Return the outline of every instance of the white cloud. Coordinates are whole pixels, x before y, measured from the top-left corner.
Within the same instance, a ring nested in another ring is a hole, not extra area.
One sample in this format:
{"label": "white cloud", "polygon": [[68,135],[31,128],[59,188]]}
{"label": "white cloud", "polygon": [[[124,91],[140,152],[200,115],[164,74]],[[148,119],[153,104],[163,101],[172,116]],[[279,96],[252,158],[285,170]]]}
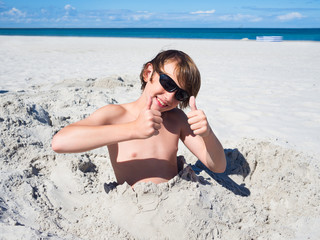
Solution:
{"label": "white cloud", "polygon": [[260,17],[255,16],[251,15],[237,14],[233,15],[224,15],[219,17],[220,20],[227,21],[241,21],[245,20],[251,22],[257,22],[262,21],[262,18]]}
{"label": "white cloud", "polygon": [[113,21],[122,22],[129,21],[127,22],[134,21],[132,22],[138,21],[149,20],[153,15],[154,14],[146,11],[141,11],[121,10],[103,10],[101,11],[92,12],[89,16],[93,18],[99,18],[103,20],[104,18],[108,21]]}
{"label": "white cloud", "polygon": [[65,5],[64,9],[67,11],[74,10],[76,9],[69,4],[66,5]]}
{"label": "white cloud", "polygon": [[76,8],[72,7],[70,4],[66,4],[68,5],[65,5],[64,9],[66,10],[66,15],[69,16],[75,16],[77,11],[76,12]]}
{"label": "white cloud", "polygon": [[191,12],[191,14],[211,14],[215,13],[216,10],[212,9],[214,10],[203,11],[199,11]]}
{"label": "white cloud", "polygon": [[135,21],[146,20],[150,18],[151,16],[151,14],[135,14],[130,17]]}
{"label": "white cloud", "polygon": [[26,15],[27,14],[23,12],[16,8],[13,8],[11,9],[9,11],[3,12],[0,14],[4,16],[17,17],[25,17]]}
{"label": "white cloud", "polygon": [[303,18],[303,15],[298,12],[293,12],[283,15],[278,16],[277,19],[283,21],[289,21],[295,19],[299,19]]}

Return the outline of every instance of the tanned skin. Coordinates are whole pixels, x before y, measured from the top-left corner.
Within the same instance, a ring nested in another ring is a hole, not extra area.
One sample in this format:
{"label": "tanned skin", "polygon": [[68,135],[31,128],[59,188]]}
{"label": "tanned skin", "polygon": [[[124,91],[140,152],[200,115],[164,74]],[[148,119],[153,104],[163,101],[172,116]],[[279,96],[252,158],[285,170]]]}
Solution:
{"label": "tanned skin", "polygon": [[[168,92],[160,85],[159,76],[154,70],[150,63],[146,68],[144,75],[146,86],[138,100],[130,103],[117,105],[108,105],[101,108],[87,118],[65,127],[54,136],[52,143],[53,150],[59,153],[69,153],[84,152],[107,145],[115,175],[119,184],[126,182],[131,185],[141,182],[149,182],[160,183],[168,181],[178,173],[177,160],[178,143],[180,139],[191,152],[213,172],[224,172],[226,167],[226,160],[222,146],[210,127],[205,114],[202,110],[197,109],[194,96],[190,97],[189,103],[191,111],[187,114],[177,108],[179,102],[174,96],[175,92]],[[176,62],[172,61],[165,63],[162,71],[173,79],[180,88],[175,71]]]}

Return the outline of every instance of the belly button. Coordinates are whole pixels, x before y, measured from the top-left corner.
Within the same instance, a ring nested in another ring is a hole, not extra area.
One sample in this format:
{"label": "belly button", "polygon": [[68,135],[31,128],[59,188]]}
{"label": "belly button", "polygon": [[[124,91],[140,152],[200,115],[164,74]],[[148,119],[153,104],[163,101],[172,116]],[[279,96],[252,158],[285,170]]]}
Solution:
{"label": "belly button", "polygon": [[135,152],[134,151],[131,155],[132,158],[136,158],[137,157],[137,153]]}

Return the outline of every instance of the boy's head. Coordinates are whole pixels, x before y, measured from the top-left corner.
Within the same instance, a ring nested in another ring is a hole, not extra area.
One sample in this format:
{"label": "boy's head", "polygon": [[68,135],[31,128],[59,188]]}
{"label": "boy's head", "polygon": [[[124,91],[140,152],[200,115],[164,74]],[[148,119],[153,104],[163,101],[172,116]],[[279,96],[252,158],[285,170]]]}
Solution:
{"label": "boy's head", "polygon": [[[201,78],[200,73],[197,67],[193,61],[188,55],[181,51],[175,50],[166,50],[168,51],[163,51],[158,54],[155,58],[145,64],[144,65],[142,70],[140,74],[141,84],[142,84],[141,88],[142,90],[146,87],[146,82],[144,78],[146,69],[149,64],[152,64],[154,71],[153,73],[156,72],[159,74],[163,71],[165,63],[176,62],[176,70],[175,68],[178,83],[189,95],[196,97],[199,91],[201,83]],[[183,109],[187,107],[189,103],[189,98],[178,105]]]}

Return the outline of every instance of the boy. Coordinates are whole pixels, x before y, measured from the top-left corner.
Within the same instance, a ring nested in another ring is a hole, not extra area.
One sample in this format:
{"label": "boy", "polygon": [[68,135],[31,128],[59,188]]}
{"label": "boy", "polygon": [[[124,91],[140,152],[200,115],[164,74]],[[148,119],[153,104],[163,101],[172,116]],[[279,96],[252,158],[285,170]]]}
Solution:
{"label": "boy", "polygon": [[[226,165],[226,161],[223,149],[219,141],[214,134],[203,111],[197,109],[195,99],[200,87],[200,74],[193,60],[185,53],[175,50],[162,51],[152,60],[144,65],[140,75],[143,91],[138,100],[130,103],[118,105],[108,105],[101,108],[85,119],[69,125],[58,132],[52,140],[52,147],[55,152],[62,153],[70,153],[87,151],[104,146],[108,147],[110,158],[118,184],[126,182],[132,186],[138,182],[146,182],[151,181],[155,183],[167,182],[178,173],[177,160],[178,142],[180,138],[188,149],[212,171],[217,172],[224,172]],[[190,105],[191,110],[187,115],[176,106],[184,108]]]}

